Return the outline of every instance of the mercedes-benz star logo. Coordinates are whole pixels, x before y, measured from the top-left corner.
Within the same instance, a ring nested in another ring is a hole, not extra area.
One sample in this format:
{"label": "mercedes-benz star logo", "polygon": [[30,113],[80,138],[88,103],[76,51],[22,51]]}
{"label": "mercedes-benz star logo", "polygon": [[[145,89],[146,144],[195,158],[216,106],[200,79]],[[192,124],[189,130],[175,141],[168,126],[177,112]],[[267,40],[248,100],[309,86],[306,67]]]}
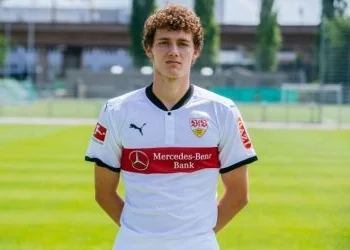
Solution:
{"label": "mercedes-benz star logo", "polygon": [[129,159],[133,168],[137,170],[142,171],[146,170],[149,165],[149,159],[147,155],[143,152],[139,150],[135,150],[135,151],[130,152],[129,157]]}

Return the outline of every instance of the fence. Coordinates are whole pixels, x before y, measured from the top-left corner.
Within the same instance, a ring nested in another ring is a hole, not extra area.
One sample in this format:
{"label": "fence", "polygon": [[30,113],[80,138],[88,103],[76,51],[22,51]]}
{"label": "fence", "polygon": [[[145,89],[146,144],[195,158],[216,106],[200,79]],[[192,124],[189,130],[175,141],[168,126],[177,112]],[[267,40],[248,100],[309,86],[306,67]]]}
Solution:
{"label": "fence", "polygon": [[[236,102],[246,121],[253,122],[260,122],[311,123],[346,124],[350,124],[350,105],[332,105],[330,104],[322,105],[314,103],[304,104],[300,104],[262,103],[244,103]],[[54,117],[87,118],[96,118],[105,100],[103,99],[57,99],[45,98],[47,99],[38,100],[26,103],[21,103],[14,105],[0,105],[0,117],[45,117],[50,118]]]}
{"label": "fence", "polygon": [[[281,88],[239,88],[211,88],[212,91],[225,96],[234,100],[240,109],[246,121],[253,122],[316,123],[350,124],[350,105],[339,102],[320,102],[320,99],[312,95],[306,96],[297,92],[294,93],[294,97],[292,101],[285,101],[282,97],[283,92]],[[103,104],[108,98],[75,98],[61,97],[64,90],[59,86],[55,88],[42,88],[38,89],[33,87],[23,86],[17,83],[6,84],[0,81],[0,97],[8,97],[0,99],[0,117],[59,117],[82,118],[96,118]],[[324,92],[325,100],[336,100],[334,92]],[[11,95],[11,93],[21,88],[22,95]],[[342,89],[342,95],[350,96],[350,92],[345,93]],[[25,88],[28,94],[22,94]]]}

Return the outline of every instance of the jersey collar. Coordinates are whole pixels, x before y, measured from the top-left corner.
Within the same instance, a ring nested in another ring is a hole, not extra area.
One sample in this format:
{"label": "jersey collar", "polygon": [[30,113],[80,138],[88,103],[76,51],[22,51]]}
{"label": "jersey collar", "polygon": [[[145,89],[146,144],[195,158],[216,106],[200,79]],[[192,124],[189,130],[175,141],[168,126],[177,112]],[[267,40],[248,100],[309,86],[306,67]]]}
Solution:
{"label": "jersey collar", "polygon": [[[146,95],[151,102],[155,105],[162,110],[167,111],[169,111],[166,107],[156,96],[153,92],[152,90],[153,82],[152,84],[146,87]],[[171,110],[175,110],[178,109],[184,105],[189,101],[193,94],[194,88],[192,84],[191,84],[189,88],[182,98],[171,108]]]}

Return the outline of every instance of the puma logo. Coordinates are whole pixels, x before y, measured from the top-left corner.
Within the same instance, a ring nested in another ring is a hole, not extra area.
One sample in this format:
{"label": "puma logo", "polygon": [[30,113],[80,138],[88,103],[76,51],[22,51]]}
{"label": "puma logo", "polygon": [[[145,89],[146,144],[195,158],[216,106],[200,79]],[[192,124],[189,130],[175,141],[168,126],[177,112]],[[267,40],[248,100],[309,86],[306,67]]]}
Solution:
{"label": "puma logo", "polygon": [[131,123],[129,127],[130,128],[132,128],[138,130],[143,137],[143,130],[142,132],[143,127],[147,124],[145,123],[140,127],[136,126],[135,124]]}

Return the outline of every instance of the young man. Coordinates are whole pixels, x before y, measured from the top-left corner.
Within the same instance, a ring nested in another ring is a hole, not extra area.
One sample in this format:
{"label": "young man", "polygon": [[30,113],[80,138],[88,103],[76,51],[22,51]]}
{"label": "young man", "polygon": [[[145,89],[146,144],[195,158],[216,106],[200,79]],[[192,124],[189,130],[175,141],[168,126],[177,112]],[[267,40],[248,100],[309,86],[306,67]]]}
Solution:
{"label": "young man", "polygon": [[[91,141],[86,154],[86,160],[95,162],[95,195],[98,203],[120,228],[113,250],[219,250],[215,235],[248,203],[248,177],[247,164],[258,160],[238,109],[232,101],[190,84],[190,69],[201,51],[203,40],[203,30],[198,17],[189,9],[176,5],[168,5],[148,18],[145,24],[143,45],[146,53],[153,63],[154,72],[153,83],[149,86],[109,100],[102,109]],[[216,199],[217,182],[220,174],[225,190],[220,200]],[[116,191],[121,175],[125,189],[125,200]]]}

